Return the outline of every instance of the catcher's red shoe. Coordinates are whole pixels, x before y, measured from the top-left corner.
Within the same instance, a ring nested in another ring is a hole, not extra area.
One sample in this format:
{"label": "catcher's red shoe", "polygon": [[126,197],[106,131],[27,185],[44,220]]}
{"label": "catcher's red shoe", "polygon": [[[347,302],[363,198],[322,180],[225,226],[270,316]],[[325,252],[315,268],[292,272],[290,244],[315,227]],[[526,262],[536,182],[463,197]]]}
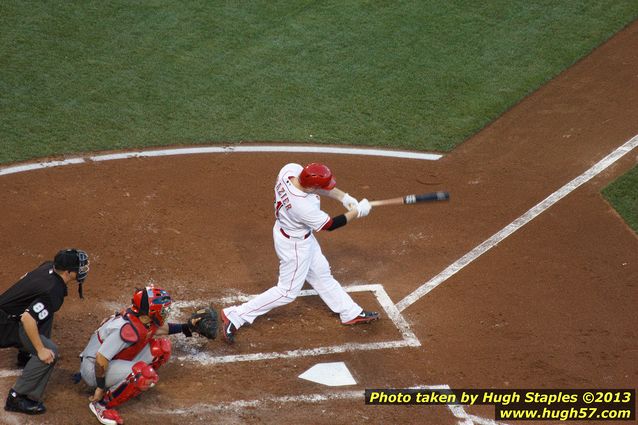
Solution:
{"label": "catcher's red shoe", "polygon": [[353,319],[342,324],[346,325],[351,325],[369,323],[379,319],[379,313],[367,311],[363,310],[360,314]]}
{"label": "catcher's red shoe", "polygon": [[222,308],[220,315],[222,322],[222,331],[224,339],[229,345],[234,343],[236,328],[232,323],[227,317],[223,309]]}
{"label": "catcher's red shoe", "polygon": [[90,410],[95,415],[99,422],[105,425],[122,425],[124,422],[116,410],[112,409],[107,409],[105,406],[98,402],[91,402],[89,405]]}

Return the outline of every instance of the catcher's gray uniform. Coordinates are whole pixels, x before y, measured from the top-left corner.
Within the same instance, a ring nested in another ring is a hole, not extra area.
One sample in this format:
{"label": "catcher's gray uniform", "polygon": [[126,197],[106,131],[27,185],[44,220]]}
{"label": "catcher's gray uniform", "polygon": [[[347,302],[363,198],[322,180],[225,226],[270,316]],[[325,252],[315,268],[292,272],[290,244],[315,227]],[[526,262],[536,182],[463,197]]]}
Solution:
{"label": "catcher's gray uniform", "polygon": [[150,345],[147,344],[137,355],[133,360],[113,360],[114,357],[123,350],[133,345],[124,341],[120,336],[120,329],[128,322],[121,316],[115,316],[110,318],[92,335],[88,344],[80,355],[82,359],[81,368],[81,375],[83,380],[90,386],[96,386],[95,372],[95,359],[98,352],[109,361],[109,365],[106,371],[105,380],[107,389],[114,387],[123,381],[131,372],[133,365],[139,361],[143,361],[149,364],[153,359],[150,350]]}

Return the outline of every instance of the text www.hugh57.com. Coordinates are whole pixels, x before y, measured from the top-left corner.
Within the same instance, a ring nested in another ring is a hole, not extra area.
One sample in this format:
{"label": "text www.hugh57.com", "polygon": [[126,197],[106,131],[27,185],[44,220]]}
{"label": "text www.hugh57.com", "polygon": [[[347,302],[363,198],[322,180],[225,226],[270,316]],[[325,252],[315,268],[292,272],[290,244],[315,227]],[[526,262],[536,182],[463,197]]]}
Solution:
{"label": "text www.hugh57.com", "polygon": [[631,411],[622,409],[601,409],[594,407],[589,407],[558,409],[552,409],[545,407],[533,409],[525,408],[512,409],[496,408],[496,420],[530,420],[534,419],[541,420],[547,420],[554,419],[563,421],[579,419],[586,419],[590,420],[629,419],[631,416]]}

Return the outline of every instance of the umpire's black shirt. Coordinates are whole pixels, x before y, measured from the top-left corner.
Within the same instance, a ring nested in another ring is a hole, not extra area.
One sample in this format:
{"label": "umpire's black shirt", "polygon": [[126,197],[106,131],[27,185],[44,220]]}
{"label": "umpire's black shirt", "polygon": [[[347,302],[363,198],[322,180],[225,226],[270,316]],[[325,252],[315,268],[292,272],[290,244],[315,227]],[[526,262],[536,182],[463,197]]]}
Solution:
{"label": "umpire's black shirt", "polygon": [[15,316],[16,327],[4,326],[0,330],[0,346],[7,346],[8,340],[13,340],[17,335],[17,325],[19,321],[19,316],[26,311],[36,320],[39,329],[47,322],[53,319],[54,313],[60,309],[67,294],[67,286],[61,277],[54,271],[53,262],[48,261],[42,264],[34,270],[28,273],[0,296],[0,309],[9,316]]}

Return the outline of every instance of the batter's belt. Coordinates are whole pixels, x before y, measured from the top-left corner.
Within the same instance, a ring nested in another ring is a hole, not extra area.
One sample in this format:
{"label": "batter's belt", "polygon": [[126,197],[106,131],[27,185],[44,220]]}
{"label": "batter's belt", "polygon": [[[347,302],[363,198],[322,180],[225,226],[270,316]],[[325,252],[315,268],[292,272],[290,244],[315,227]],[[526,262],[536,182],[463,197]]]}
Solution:
{"label": "batter's belt", "polygon": [[309,232],[302,237],[295,237],[288,235],[280,226],[279,229],[282,235],[287,238],[290,239],[292,238],[297,239],[306,239],[310,236],[312,232]]}

